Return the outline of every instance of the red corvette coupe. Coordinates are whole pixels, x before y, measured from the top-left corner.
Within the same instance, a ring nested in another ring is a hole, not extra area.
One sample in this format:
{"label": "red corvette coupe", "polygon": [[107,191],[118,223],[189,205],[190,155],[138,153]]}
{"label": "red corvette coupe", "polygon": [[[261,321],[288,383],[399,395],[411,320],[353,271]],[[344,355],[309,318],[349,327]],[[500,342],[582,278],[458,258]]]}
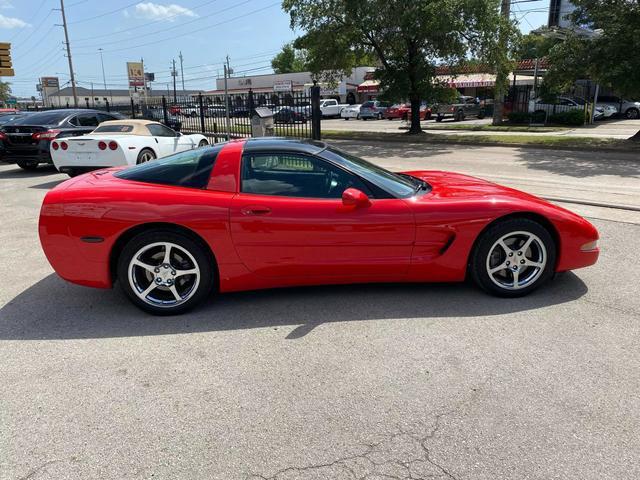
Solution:
{"label": "red corvette coupe", "polygon": [[117,280],[130,299],[141,308],[155,314],[177,314],[192,307],[213,293],[298,285],[337,284],[372,282],[455,282],[470,277],[487,292],[508,298],[527,294],[552,277],[553,273],[593,265],[598,258],[597,231],[587,220],[533,196],[472,177],[437,171],[391,172],[320,142],[266,138],[230,142],[193,150],[125,169],[115,168],[88,173],[62,183],[47,194],[42,205],[39,227],[42,246],[53,268],[67,281],[107,289]]}

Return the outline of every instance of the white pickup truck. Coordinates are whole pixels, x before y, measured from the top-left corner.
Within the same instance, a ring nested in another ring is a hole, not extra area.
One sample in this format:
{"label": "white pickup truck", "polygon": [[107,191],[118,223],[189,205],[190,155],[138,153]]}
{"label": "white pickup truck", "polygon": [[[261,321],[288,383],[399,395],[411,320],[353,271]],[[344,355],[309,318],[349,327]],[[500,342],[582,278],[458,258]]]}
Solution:
{"label": "white pickup truck", "polygon": [[337,100],[333,99],[320,99],[320,109],[323,117],[339,117],[341,113],[342,109],[350,105],[347,104],[339,104]]}

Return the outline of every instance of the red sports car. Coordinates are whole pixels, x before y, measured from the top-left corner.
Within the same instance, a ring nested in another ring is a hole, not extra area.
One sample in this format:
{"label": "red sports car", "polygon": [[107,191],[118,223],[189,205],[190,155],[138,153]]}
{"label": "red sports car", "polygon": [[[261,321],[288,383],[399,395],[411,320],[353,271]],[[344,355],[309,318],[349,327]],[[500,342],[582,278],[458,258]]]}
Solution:
{"label": "red sports car", "polygon": [[[389,120],[398,119],[405,120],[409,120],[411,113],[411,105],[407,103],[405,104],[397,104],[390,107],[386,110],[383,117]],[[421,104],[420,109],[420,118],[426,120],[431,119],[432,113],[431,108],[425,104]]]}
{"label": "red sports car", "polygon": [[551,278],[555,272],[594,265],[599,255],[597,230],[582,217],[528,194],[465,175],[436,171],[391,172],[321,142],[266,138],[236,141],[193,150],[128,168],[114,168],[88,173],[62,183],[45,195],[39,225],[41,244],[53,268],[67,281],[107,289],[117,281],[136,306],[155,314],[177,314],[194,306],[213,293],[299,285],[338,284],[373,282],[457,282],[470,278],[489,293],[509,297],[527,294]]}

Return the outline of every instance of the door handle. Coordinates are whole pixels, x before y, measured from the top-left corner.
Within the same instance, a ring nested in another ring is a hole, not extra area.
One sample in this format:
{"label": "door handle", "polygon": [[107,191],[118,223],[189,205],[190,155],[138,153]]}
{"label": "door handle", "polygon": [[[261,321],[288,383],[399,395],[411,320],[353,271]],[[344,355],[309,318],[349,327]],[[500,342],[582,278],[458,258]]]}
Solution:
{"label": "door handle", "polygon": [[271,213],[271,209],[267,207],[259,206],[250,206],[243,208],[241,211],[243,215],[251,216],[266,215],[270,213]]}

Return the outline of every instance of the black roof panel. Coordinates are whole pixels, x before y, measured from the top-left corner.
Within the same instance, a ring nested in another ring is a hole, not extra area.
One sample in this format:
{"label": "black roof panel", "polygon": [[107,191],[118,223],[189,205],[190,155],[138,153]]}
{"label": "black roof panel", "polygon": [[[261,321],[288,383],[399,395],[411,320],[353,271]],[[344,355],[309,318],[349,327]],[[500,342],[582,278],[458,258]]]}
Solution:
{"label": "black roof panel", "polygon": [[244,151],[249,152],[267,151],[271,150],[288,151],[292,151],[311,154],[317,154],[328,146],[323,142],[305,139],[295,139],[280,137],[259,137],[257,138],[251,138],[247,140],[244,146]]}

